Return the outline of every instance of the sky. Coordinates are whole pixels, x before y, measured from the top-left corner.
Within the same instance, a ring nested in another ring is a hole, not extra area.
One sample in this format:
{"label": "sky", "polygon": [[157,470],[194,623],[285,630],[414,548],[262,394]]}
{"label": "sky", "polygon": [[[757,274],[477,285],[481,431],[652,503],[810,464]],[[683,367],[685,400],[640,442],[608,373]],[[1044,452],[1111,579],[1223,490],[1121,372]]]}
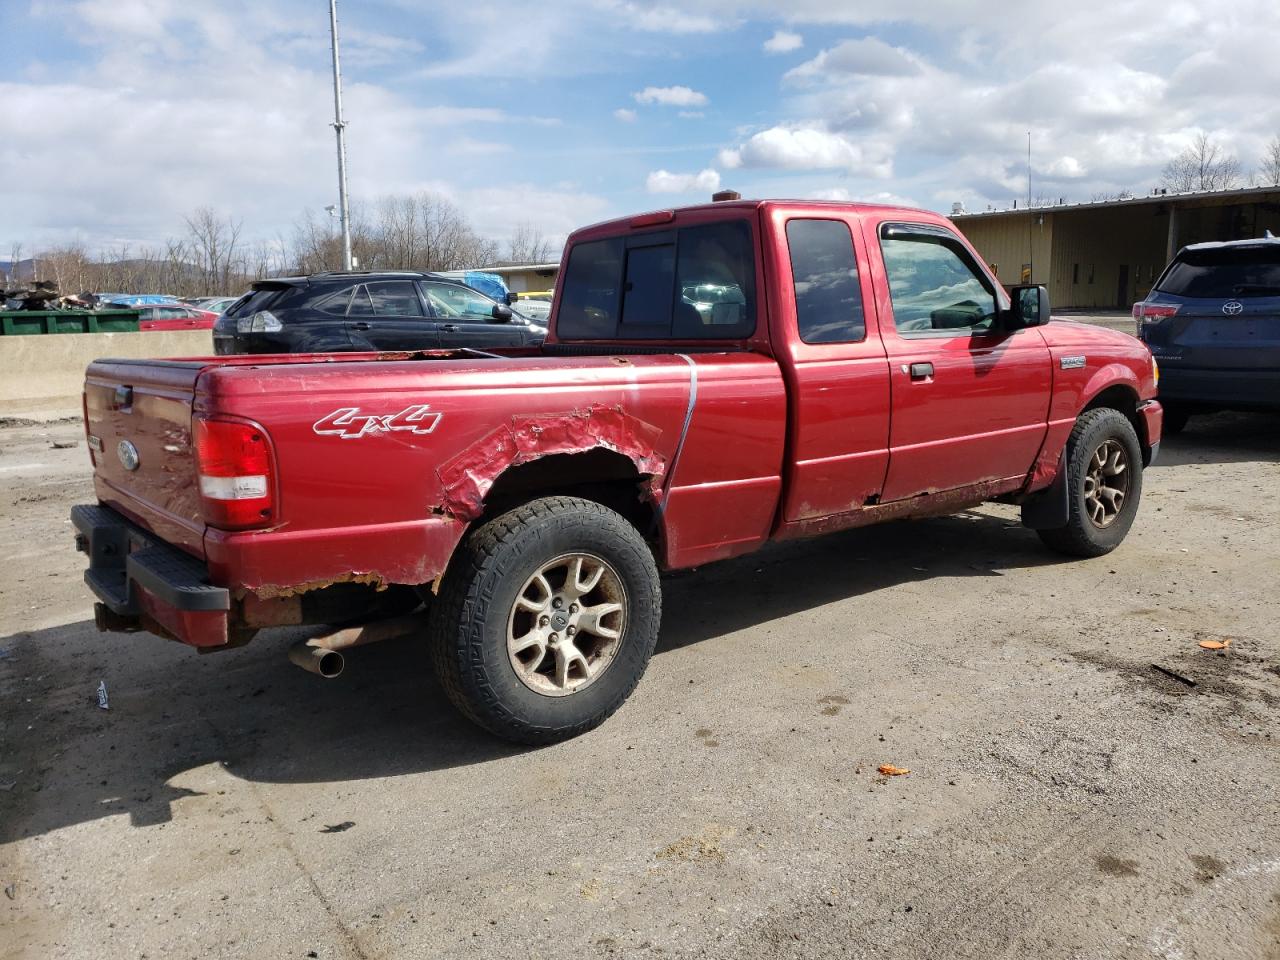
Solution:
{"label": "sky", "polygon": [[[713,0],[647,3],[636,0],[454,0],[344,0],[339,4],[351,195],[357,202],[426,189],[454,201],[481,234],[501,239],[525,222],[558,239],[576,227],[610,217],[704,201],[719,187],[745,195],[900,202],[949,213],[954,201],[979,210],[1027,195],[1027,133],[1031,133],[1033,194],[1076,202],[1125,189],[1144,194],[1157,184],[1162,166],[1202,131],[1220,140],[1249,172],[1280,128],[1280,1],[1078,0],[1072,4],[989,0],[790,0],[786,4]],[[240,220],[248,238],[286,237],[301,214],[337,202],[327,0],[0,0],[0,255],[79,239],[91,247],[156,244],[183,231],[183,215],[205,205]]]}

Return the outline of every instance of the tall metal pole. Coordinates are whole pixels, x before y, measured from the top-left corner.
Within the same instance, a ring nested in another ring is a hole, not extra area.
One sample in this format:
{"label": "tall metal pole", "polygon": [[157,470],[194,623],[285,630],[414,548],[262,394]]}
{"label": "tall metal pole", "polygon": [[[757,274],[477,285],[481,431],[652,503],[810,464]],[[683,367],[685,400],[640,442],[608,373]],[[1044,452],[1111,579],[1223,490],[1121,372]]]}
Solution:
{"label": "tall metal pole", "polygon": [[336,0],[330,0],[331,38],[334,90],[334,102],[335,118],[332,124],[336,137],[339,188],[340,221],[342,236],[343,270],[350,271],[353,267],[346,165],[345,136],[345,122],[343,118],[338,30],[337,7]]}
{"label": "tall metal pole", "polygon": [[1027,282],[1034,283],[1034,216],[1032,210],[1032,176],[1031,153],[1031,131],[1027,131],[1027,140],[1028,202],[1027,200],[1028,218],[1029,262],[1031,274]]}

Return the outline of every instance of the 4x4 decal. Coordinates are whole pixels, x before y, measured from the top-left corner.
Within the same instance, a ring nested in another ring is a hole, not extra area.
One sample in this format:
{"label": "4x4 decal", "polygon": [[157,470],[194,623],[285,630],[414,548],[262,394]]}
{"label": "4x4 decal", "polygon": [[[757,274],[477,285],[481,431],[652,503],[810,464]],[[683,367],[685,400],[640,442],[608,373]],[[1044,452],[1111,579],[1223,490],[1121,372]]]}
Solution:
{"label": "4x4 decal", "polygon": [[334,411],[314,423],[313,429],[316,434],[324,436],[335,435],[345,439],[356,439],[371,435],[395,432],[407,432],[420,435],[431,434],[442,419],[442,414],[429,411],[428,404],[416,404],[408,407],[396,414],[362,414],[359,408],[342,408]]}

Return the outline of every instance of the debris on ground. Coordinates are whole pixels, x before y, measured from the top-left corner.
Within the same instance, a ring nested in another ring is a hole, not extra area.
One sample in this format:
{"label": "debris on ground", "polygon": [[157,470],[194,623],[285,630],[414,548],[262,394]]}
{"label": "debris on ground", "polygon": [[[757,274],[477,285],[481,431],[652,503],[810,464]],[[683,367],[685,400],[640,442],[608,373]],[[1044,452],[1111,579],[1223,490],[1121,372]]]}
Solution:
{"label": "debris on ground", "polygon": [[71,449],[78,446],[78,441],[54,441],[51,445],[52,449]]}
{"label": "debris on ground", "polygon": [[355,826],[355,822],[351,821],[345,821],[338,824],[332,825],[325,825],[321,832],[326,834],[343,832]]}
{"label": "debris on ground", "polygon": [[878,767],[878,772],[882,775],[888,777],[905,775],[911,772],[909,768],[903,768],[890,764],[883,764]]}
{"label": "debris on ground", "polygon": [[100,709],[109,710],[109,705],[107,688],[104,680],[101,680],[97,690],[97,704]]}
{"label": "debris on ground", "polygon": [[6,781],[4,782],[0,782],[0,791],[9,792],[16,786],[17,781]]}
{"label": "debris on ground", "polygon": [[5,895],[11,900],[16,900],[16,885],[11,883],[5,887]]}
{"label": "debris on ground", "polygon": [[1230,639],[1220,640],[1211,640],[1208,639],[1199,641],[1198,646],[1205,649],[1212,650],[1220,650],[1228,648],[1231,642]]}
{"label": "debris on ground", "polygon": [[1195,681],[1174,671],[1152,662],[1151,667],[1161,673],[1189,687],[1194,687],[1197,685]]}

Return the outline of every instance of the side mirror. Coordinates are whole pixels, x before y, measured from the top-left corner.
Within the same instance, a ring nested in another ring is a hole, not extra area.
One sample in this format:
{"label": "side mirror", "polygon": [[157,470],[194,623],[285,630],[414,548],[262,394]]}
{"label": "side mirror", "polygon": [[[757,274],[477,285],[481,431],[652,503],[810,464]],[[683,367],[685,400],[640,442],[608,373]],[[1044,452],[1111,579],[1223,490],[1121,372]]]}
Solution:
{"label": "side mirror", "polygon": [[1005,329],[1015,330],[1047,324],[1050,320],[1050,303],[1047,289],[1041,285],[1019,285],[1011,288],[1010,293],[1012,304],[1006,315]]}
{"label": "side mirror", "polygon": [[509,306],[502,304],[494,304],[491,313],[494,320],[500,322],[510,322],[513,316],[513,312]]}
{"label": "side mirror", "polygon": [[508,291],[505,298],[506,304],[513,305],[517,303],[519,298],[518,293],[512,291]]}

